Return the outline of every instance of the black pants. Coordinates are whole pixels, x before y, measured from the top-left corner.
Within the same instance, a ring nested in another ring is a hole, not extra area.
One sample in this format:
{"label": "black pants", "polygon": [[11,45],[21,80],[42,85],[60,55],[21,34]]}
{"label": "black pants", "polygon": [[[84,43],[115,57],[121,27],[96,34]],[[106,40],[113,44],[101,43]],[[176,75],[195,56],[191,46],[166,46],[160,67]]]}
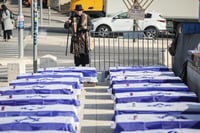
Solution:
{"label": "black pants", "polygon": [[74,56],[74,60],[75,66],[81,66],[79,65],[86,66],[86,64],[89,64],[89,54],[79,54],[79,56]]}
{"label": "black pants", "polygon": [[11,39],[12,31],[13,30],[4,30],[3,34],[3,38],[6,39]]}
{"label": "black pants", "polygon": [[3,33],[3,39],[10,39],[12,35],[12,30],[5,30],[5,27],[3,22],[1,22]]}

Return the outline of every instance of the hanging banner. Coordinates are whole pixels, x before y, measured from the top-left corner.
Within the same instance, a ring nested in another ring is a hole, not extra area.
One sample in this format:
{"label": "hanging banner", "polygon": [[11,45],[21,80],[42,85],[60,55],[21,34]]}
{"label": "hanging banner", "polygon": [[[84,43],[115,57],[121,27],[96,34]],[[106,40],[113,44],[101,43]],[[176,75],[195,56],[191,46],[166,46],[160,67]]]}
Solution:
{"label": "hanging banner", "polygon": [[24,17],[25,16],[21,15],[17,17],[17,28],[20,29],[24,29]]}

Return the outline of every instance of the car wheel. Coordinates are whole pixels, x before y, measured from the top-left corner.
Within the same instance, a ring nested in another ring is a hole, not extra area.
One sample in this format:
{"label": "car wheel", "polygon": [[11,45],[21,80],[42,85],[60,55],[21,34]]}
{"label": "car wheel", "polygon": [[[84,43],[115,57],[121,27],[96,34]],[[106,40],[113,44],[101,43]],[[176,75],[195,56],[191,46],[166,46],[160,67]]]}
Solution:
{"label": "car wheel", "polygon": [[110,27],[105,25],[102,25],[98,27],[97,31],[97,35],[100,37],[108,37],[109,36],[111,31]]}
{"label": "car wheel", "polygon": [[146,29],[145,32],[146,37],[151,38],[156,38],[158,36],[158,32],[156,28],[154,27],[150,27]]}

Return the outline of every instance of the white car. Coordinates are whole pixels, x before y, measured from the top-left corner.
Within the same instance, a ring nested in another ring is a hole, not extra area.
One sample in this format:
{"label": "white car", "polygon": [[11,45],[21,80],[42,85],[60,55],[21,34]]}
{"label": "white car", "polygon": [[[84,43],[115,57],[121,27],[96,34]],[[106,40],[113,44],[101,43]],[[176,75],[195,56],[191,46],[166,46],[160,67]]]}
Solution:
{"label": "white car", "polygon": [[[129,31],[133,31],[134,23],[133,19],[129,18],[128,12],[126,11],[121,11],[112,16],[108,17],[104,17],[98,18],[92,20],[93,27],[92,32],[96,32],[94,33],[98,36],[104,37],[108,36],[110,32],[120,32]],[[137,27],[138,25],[140,31],[144,31],[145,35],[148,37],[155,37],[157,36],[159,32],[166,31],[166,19],[159,14],[160,13],[152,12],[147,12],[146,11],[144,20],[139,20],[137,24]]]}

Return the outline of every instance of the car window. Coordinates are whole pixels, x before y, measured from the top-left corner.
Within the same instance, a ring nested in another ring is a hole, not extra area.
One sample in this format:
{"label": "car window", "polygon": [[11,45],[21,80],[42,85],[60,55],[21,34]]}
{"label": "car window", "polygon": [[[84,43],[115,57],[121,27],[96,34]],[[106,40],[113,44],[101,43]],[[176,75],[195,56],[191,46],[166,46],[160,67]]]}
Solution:
{"label": "car window", "polygon": [[115,18],[120,19],[127,19],[128,18],[128,14],[129,13],[125,12],[123,13],[122,13],[116,16]]}
{"label": "car window", "polygon": [[145,18],[151,18],[152,16],[152,14],[150,13],[146,13],[145,16]]}
{"label": "car window", "polygon": [[159,17],[165,19],[163,18],[166,18],[161,15],[159,15]]}

